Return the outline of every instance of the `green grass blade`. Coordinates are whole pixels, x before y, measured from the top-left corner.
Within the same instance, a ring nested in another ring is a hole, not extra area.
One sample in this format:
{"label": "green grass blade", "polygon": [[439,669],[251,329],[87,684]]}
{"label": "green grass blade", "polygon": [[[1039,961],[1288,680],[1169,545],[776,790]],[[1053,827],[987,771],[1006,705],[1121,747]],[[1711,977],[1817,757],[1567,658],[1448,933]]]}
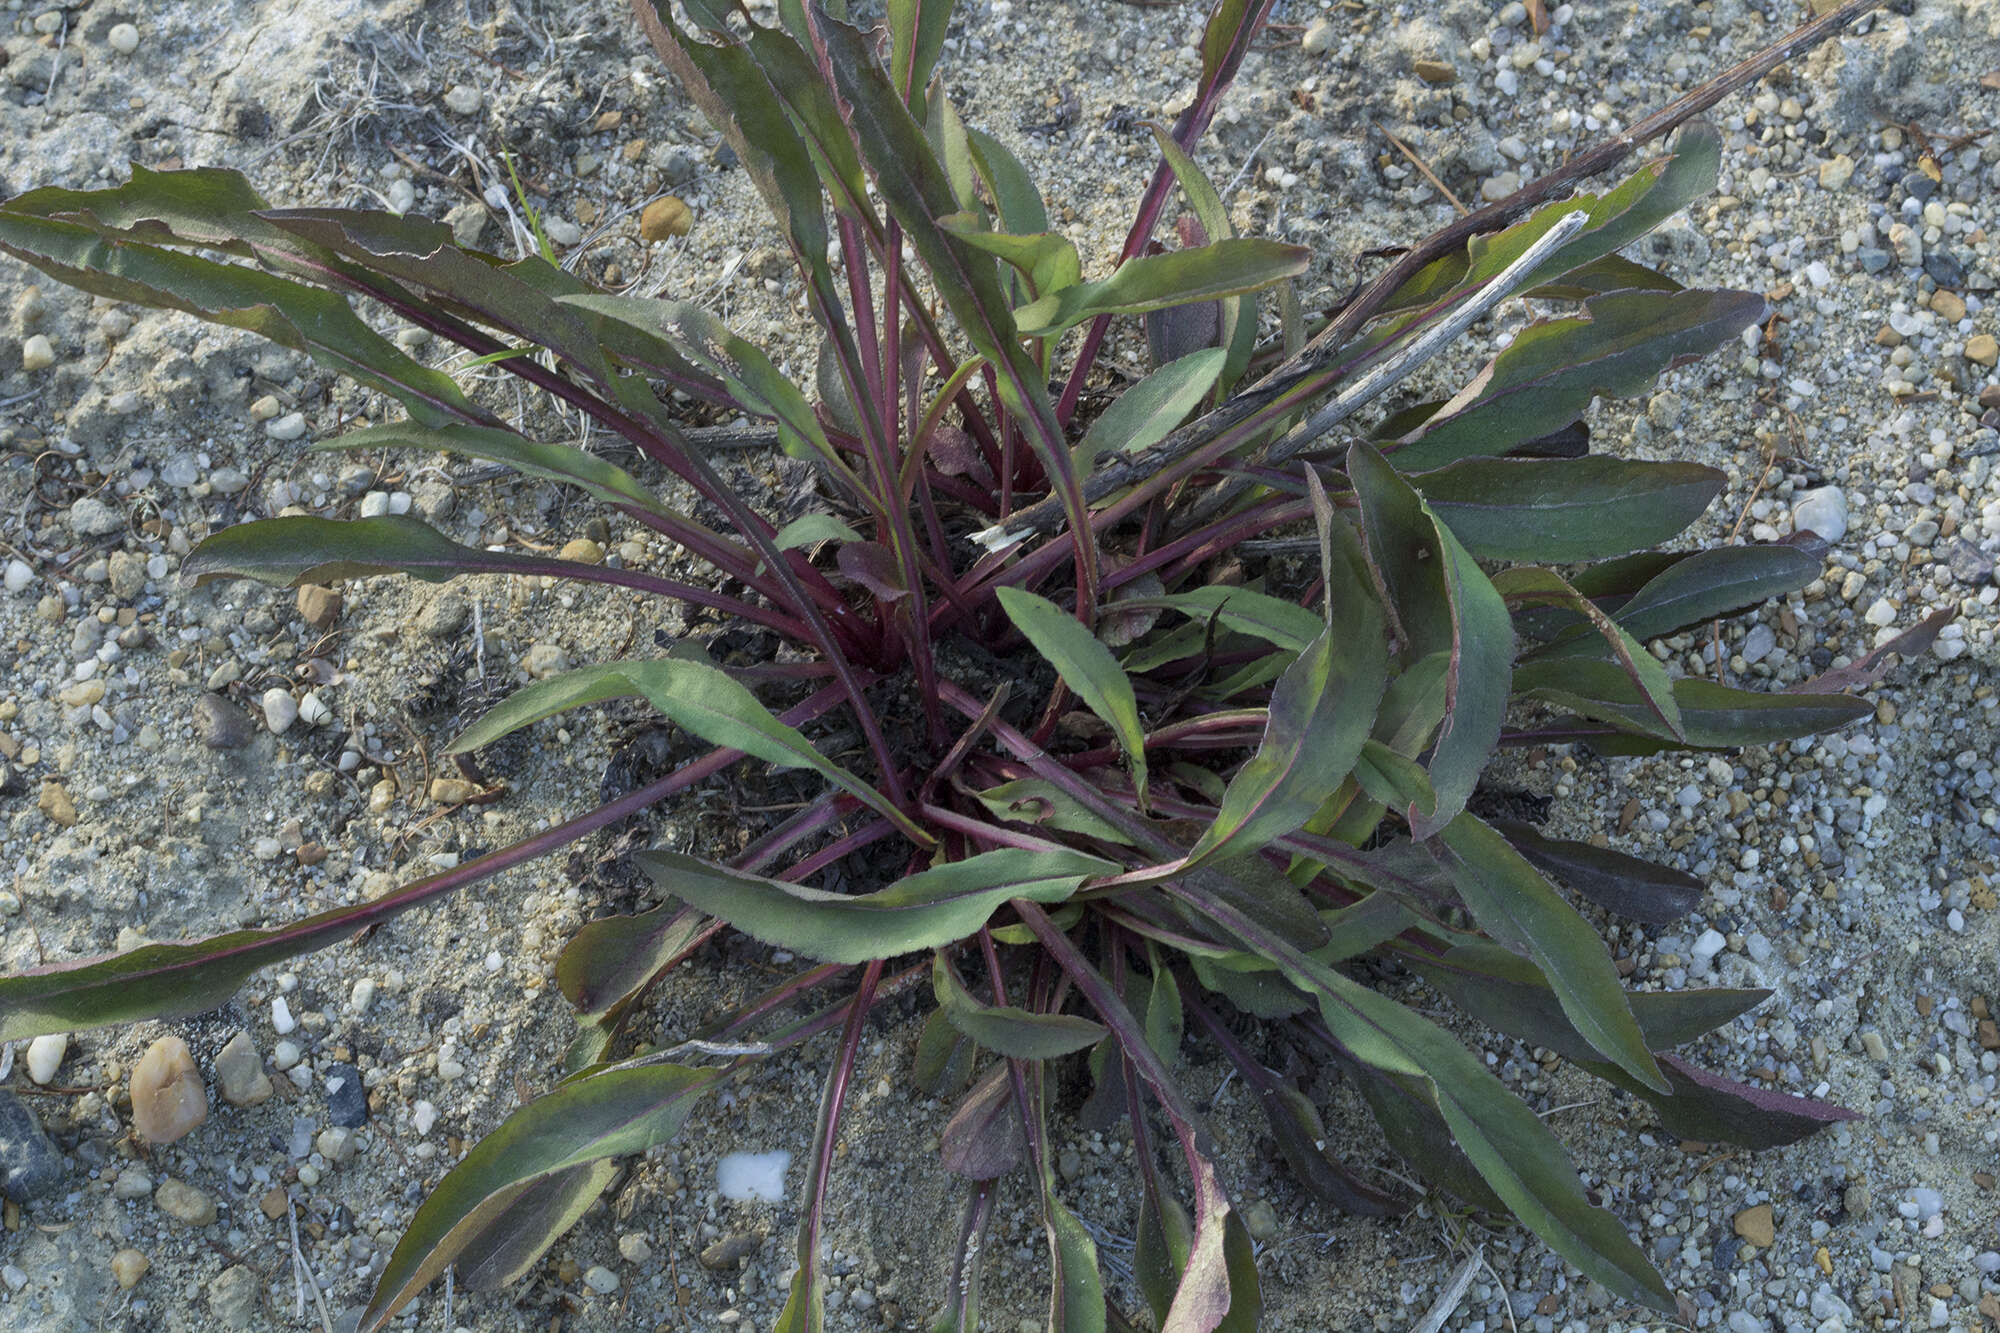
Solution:
{"label": "green grass blade", "polygon": [[1112,863],[1066,850],[1036,851],[1001,849],[913,874],[883,889],[861,895],[832,893],[717,867],[684,855],[657,851],[638,853],[634,859],[664,890],[767,944],[821,961],[851,964],[944,946],[975,932],[1010,898],[1053,904],[1066,900],[1087,877],[1114,872]]}
{"label": "green grass blade", "polygon": [[1000,587],[997,596],[1005,613],[1031,644],[1055,669],[1066,686],[1111,728],[1128,760],[1142,808],[1146,800],[1147,770],[1143,730],[1132,685],[1110,650],[1074,617],[1043,597],[1014,587]]}

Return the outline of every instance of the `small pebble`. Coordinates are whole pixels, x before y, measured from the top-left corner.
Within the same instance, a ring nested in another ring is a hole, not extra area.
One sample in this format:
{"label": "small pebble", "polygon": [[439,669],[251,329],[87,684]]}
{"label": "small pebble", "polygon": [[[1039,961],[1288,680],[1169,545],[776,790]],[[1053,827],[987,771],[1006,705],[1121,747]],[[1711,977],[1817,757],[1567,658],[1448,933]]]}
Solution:
{"label": "small pebble", "polygon": [[1827,486],[1808,491],[1799,496],[1793,507],[1794,530],[1811,530],[1831,544],[1837,544],[1846,534],[1848,527],[1848,508],[1844,492],[1837,486]]}
{"label": "small pebble", "polygon": [[297,720],[299,713],[298,703],[289,692],[281,687],[274,687],[264,693],[261,700],[262,708],[267,728],[274,734],[282,734]]}
{"label": "small pebble", "polygon": [[173,1143],[203,1123],[208,1115],[208,1100],[194,1061],[184,1040],[168,1035],[155,1041],[131,1072],[130,1085],[133,1129],[140,1137],[154,1144]]}
{"label": "small pebble", "polygon": [[137,49],[140,43],[140,35],[135,26],[129,23],[119,23],[112,26],[106,34],[107,43],[120,55],[132,55]]}
{"label": "small pebble", "polygon": [[32,1082],[39,1086],[46,1086],[53,1080],[67,1051],[69,1036],[65,1033],[38,1035],[28,1046],[25,1062],[28,1074]]}
{"label": "small pebble", "polygon": [[234,1106],[255,1106],[267,1100],[274,1094],[274,1088],[264,1069],[262,1059],[247,1032],[238,1031],[218,1053],[214,1060],[213,1071],[223,1100]]}
{"label": "small pebble", "polygon": [[463,83],[455,85],[446,92],[443,99],[448,109],[459,115],[469,116],[479,111],[483,102],[483,95],[478,88]]}
{"label": "small pebble", "polygon": [[651,201],[642,211],[640,223],[641,236],[648,242],[655,243],[688,235],[693,225],[692,213],[687,204],[676,196],[668,195]]}
{"label": "small pebble", "polygon": [[214,750],[235,750],[249,744],[254,734],[254,725],[245,713],[221,695],[210,692],[202,695],[196,706],[197,731],[204,747]]}
{"label": "small pebble", "polygon": [[131,1247],[117,1251],[110,1261],[111,1272],[121,1289],[129,1290],[139,1282],[150,1268],[150,1261],[144,1253]]}
{"label": "small pebble", "polygon": [[1735,1233],[1749,1243],[1760,1248],[1769,1248],[1775,1241],[1775,1231],[1772,1204],[1764,1203],[1746,1209],[1736,1214],[1732,1224]]}
{"label": "small pebble", "polygon": [[643,1235],[635,1232],[622,1235],[618,1241],[618,1247],[621,1257],[635,1265],[647,1263],[652,1253],[648,1239]]}
{"label": "small pebble", "polygon": [[28,1105],[10,1092],[0,1088],[0,1196],[15,1203],[25,1203],[48,1193],[59,1185],[65,1172],[65,1159]]}
{"label": "small pebble", "polygon": [[1316,55],[1323,54],[1332,48],[1337,40],[1338,34],[1334,25],[1323,18],[1318,18],[1308,25],[1302,39],[1302,48],[1307,54]]}
{"label": "small pebble", "polygon": [[154,1196],[155,1205],[163,1212],[186,1225],[204,1227],[213,1223],[217,1216],[217,1204],[211,1195],[197,1187],[169,1178],[159,1186]]}
{"label": "small pebble", "polygon": [[357,1128],[367,1123],[369,1118],[367,1096],[359,1070],[351,1064],[336,1063],[325,1066],[321,1071],[323,1093],[326,1101],[329,1120],[335,1127]]}
{"label": "small pebble", "polygon": [[155,1182],[144,1167],[135,1164],[122,1170],[114,1181],[113,1190],[114,1197],[124,1202],[148,1197],[154,1192]]}
{"label": "small pebble", "polygon": [[265,434],[273,440],[288,442],[302,438],[306,433],[307,428],[304,416],[299,412],[293,412],[266,423]]}
{"label": "small pebble", "polygon": [[592,1265],[583,1276],[584,1284],[596,1293],[607,1295],[619,1290],[620,1279],[616,1273],[602,1265]]}
{"label": "small pebble", "polygon": [[21,364],[23,371],[38,372],[52,366],[56,359],[54,349],[47,335],[35,334],[22,341],[21,348]]}

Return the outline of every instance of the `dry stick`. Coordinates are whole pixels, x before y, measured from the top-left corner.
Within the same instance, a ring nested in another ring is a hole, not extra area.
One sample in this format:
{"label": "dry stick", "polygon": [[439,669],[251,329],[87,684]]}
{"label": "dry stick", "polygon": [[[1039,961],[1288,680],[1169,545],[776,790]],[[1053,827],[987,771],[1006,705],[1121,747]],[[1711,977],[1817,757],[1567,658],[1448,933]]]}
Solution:
{"label": "dry stick", "polygon": [[[1454,221],[1417,244],[1349,301],[1307,347],[1256,384],[1200,419],[1174,432],[1154,448],[1113,460],[1085,483],[1085,498],[1090,503],[1154,475],[1203,447],[1325,368],[1395,292],[1433,261],[1457,250],[1473,237],[1500,229],[1586,179],[1616,167],[1634,153],[1784,63],[1813,48],[1862,15],[1878,7],[1883,0],[1849,0],[1626,130],[1500,201]],[[1053,496],[1011,516],[1005,524],[975,535],[989,550],[1001,550],[1036,533],[1051,533],[1062,525],[1061,499]]]}

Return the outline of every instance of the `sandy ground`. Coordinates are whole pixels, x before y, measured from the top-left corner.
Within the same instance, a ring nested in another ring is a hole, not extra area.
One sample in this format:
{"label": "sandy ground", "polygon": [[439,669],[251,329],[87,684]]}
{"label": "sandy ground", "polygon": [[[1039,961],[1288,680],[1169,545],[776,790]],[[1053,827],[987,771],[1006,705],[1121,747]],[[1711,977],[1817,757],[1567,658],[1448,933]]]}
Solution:
{"label": "sandy ground", "polygon": [[[1730,472],[1710,533],[1774,539],[1831,486],[1848,521],[1821,580],[1729,641],[1727,671],[1777,685],[1854,656],[1941,605],[1962,610],[1937,652],[1882,685],[1876,722],[1823,742],[1726,758],[1612,763],[1562,752],[1525,756],[1504,777],[1553,801],[1552,823],[1692,868],[1715,887],[1697,916],[1661,933],[1605,922],[1637,985],[1766,984],[1777,997],[1696,1052],[1706,1063],[1855,1108],[1866,1118],[1794,1149],[1761,1155],[1682,1150],[1641,1109],[1512,1043],[1469,1032],[1572,1144],[1585,1175],[1712,1327],[2000,1327],[1992,1025],[1996,963],[1992,550],[2000,546],[1991,348],[2000,142],[1976,137],[1999,109],[2000,3],[1921,0],[1726,104],[1723,191],[1641,248],[1685,282],[1765,290],[1783,317],[1770,338],[1676,372],[1656,397],[1592,409],[1598,441],[1646,457],[1690,457]],[[599,659],[681,626],[622,596],[592,601],[490,579],[444,590],[382,580],[349,589],[338,621],[309,626],[290,593],[178,583],[178,558],[216,527],[295,504],[335,514],[406,502],[466,541],[629,540],[570,499],[529,483],[460,487],[426,459],[305,453],[371,404],[306,361],[186,319],[97,303],[0,262],[0,744],[7,770],[0,810],[0,963],[11,968],[347,903],[594,802],[608,765],[662,763],[631,713],[518,745],[501,805],[446,814],[428,798],[431,757],[458,720],[532,664]],[[570,1026],[549,968],[577,923],[648,900],[603,842],[252,982],[229,1007],[187,1022],[76,1035],[49,1087],[9,1080],[63,1155],[63,1185],[7,1216],[0,1251],[0,1328],[28,1330],[305,1327],[286,1212],[259,1204],[287,1189],[333,1326],[348,1327],[417,1201],[464,1147],[551,1078]],[[705,302],[796,366],[804,353],[781,266],[745,182],[613,5],[271,3],[35,6],[8,0],[0,93],[0,189],[108,183],[134,163],[239,166],[273,202],[390,205],[450,219],[504,252],[521,238],[480,203],[509,151],[567,254],[595,279]],[[1460,198],[1494,197],[1791,27],[1797,3],[1563,4],[1538,40],[1519,4],[1393,4],[1285,5],[1202,156],[1245,228],[1319,249],[1306,304],[1326,306],[1352,283],[1354,256],[1441,224],[1451,207],[1372,125],[1393,130]],[[713,1167],[722,1152],[807,1147],[823,1051],[764,1068],[671,1148],[640,1162],[520,1286],[455,1304],[454,1323],[478,1329],[767,1327],[781,1302],[796,1208],[719,1199]],[[968,119],[1015,144],[1093,263],[1109,257],[1152,158],[1131,119],[1173,110],[1195,67],[1193,8],[996,1],[966,6],[945,53],[946,80]],[[1470,1241],[1428,1207],[1394,1228],[1322,1213],[1270,1167],[1252,1102],[1196,1042],[1183,1053],[1191,1091],[1212,1109],[1239,1200],[1256,1215],[1271,1328],[1389,1330],[1414,1323]],[[916,1326],[936,1307],[957,1192],[934,1164],[941,1108],[907,1091],[916,999],[871,1034],[838,1177],[830,1327]],[[203,1072],[238,1031],[270,1062],[278,1094],[142,1156],[127,1132],[124,1074],[164,1031],[185,1036]],[[1642,1322],[1518,1232],[1476,1237],[1487,1258],[1449,1327],[1608,1328]],[[728,947],[671,982],[650,1021],[666,1040],[783,974],[762,950]],[[988,1328],[1038,1327],[1040,1227],[1019,1193],[1003,1207],[989,1257]],[[1121,1142],[1059,1128],[1075,1209],[1102,1232],[1112,1277],[1131,1216]],[[726,796],[712,791],[649,821],[656,842],[694,848],[730,823]],[[633,212],[668,191],[694,210],[686,240],[645,247]],[[352,1069],[368,1091],[368,1125],[332,1142],[330,1085]],[[269,732],[262,703],[270,690],[324,701],[330,721]],[[1360,1162],[1387,1168],[1363,1118],[1334,1091],[1328,1121]],[[202,1190],[220,1214],[193,1226],[160,1206],[168,1179]],[[110,1265],[126,1249],[151,1266],[128,1291]],[[733,1236],[752,1251],[739,1269],[701,1257]],[[1703,643],[1675,641],[1676,664],[1698,670]],[[435,1292],[414,1326],[447,1327]],[[37,336],[53,364],[23,368]],[[1942,181],[1915,170],[1929,145]]]}

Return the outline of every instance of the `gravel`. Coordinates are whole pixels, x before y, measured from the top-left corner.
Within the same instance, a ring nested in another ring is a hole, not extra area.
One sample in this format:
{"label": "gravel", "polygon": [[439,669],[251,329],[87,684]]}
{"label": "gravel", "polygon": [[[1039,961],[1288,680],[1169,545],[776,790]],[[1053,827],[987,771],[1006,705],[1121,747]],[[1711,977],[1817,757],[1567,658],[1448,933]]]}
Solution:
{"label": "gravel", "polygon": [[[1948,143],[1994,119],[1995,6],[1920,0],[1714,111],[1726,141],[1723,189],[1632,254],[1689,282],[1762,291],[1780,316],[1770,333],[1672,373],[1655,400],[1592,411],[1602,449],[1711,463],[1731,477],[1706,534],[1778,542],[1809,528],[1831,543],[1814,584],[1729,631],[1712,666],[1706,630],[1665,641],[1669,669],[1783,689],[1853,660],[1939,606],[1959,613],[1932,651],[1875,689],[1876,719],[1835,737],[1730,755],[1607,761],[1559,748],[1517,757],[1505,780],[1553,802],[1553,831],[1664,859],[1712,886],[1697,915],[1659,931],[1600,919],[1634,987],[1769,986],[1776,998],[1687,1053],[1735,1076],[1866,1113],[1792,1150],[1691,1157],[1637,1105],[1514,1043],[1465,1029],[1573,1147],[1585,1176],[1713,1329],[1857,1329],[1898,1317],[1972,1330],[2000,1288],[1992,1189],[1996,1107],[2000,702],[1991,684],[2000,524],[1994,307],[2000,142]],[[495,807],[434,807],[427,792],[456,704],[426,715],[425,696],[533,666],[610,657],[655,608],[488,580],[448,587],[357,582],[335,625],[311,623],[288,592],[176,580],[192,541],[246,515],[435,513],[455,540],[562,550],[585,520],[538,485],[452,488],[423,457],[307,453],[381,407],[298,356],[180,318],[87,299],[0,264],[0,481],[8,486],[0,737],[21,792],[0,804],[0,848],[12,868],[0,942],[9,969],[342,907],[563,817],[595,797],[610,742],[593,721],[507,766],[514,791]],[[127,1285],[162,1329],[227,1323],[213,1297],[235,1254],[283,1275],[289,1230],[256,1201],[296,1193],[305,1251],[337,1311],[361,1303],[425,1188],[558,1067],[570,1024],[549,979],[558,948],[581,921],[631,908],[628,891],[550,864],[251,980],[220,1015],[74,1036],[53,1097],[0,1097],[0,1164],[28,1151],[44,1181],[9,1240],[0,1325],[94,1327]],[[504,171],[471,168],[441,141],[515,144],[554,240],[592,271],[721,305],[744,334],[809,367],[792,301],[742,171],[726,166],[611,5],[578,12],[573,43],[466,30],[463,12],[318,0],[290,22],[264,23],[246,7],[154,6],[142,31],[100,6],[67,9],[68,35],[10,28],[0,82],[0,180],[89,187],[137,160],[245,164],[274,203],[383,202],[513,253]],[[1541,171],[1773,37],[1792,6],[1547,6],[1555,26],[1537,35],[1523,5],[1286,9],[1304,27],[1253,60],[1201,154],[1243,226],[1322,250],[1301,297],[1324,309],[1353,283],[1352,256],[1449,220],[1451,205],[1367,124],[1389,127],[1467,202]],[[556,1247],[534,1284],[473,1304],[468,1327],[770,1324],[783,1297],[796,1204],[718,1199],[706,1183],[723,1151],[806,1150],[823,1070],[817,1052],[772,1064],[729,1113],[700,1117]],[[953,30],[946,79],[1059,195],[1094,275],[1119,243],[1117,208],[1151,169],[1144,142],[1108,127],[1114,104],[1160,115],[1198,63],[1185,11],[998,0]],[[911,1024],[873,1031],[828,1234],[838,1330],[928,1317],[958,1196],[925,1140],[948,1110],[907,1092]],[[1457,1259],[1434,1224],[1390,1226],[1324,1214],[1267,1168],[1256,1101],[1194,1042],[1182,1053],[1238,1186],[1277,1222],[1260,1259],[1272,1328],[1325,1329],[1331,1288],[1342,1329],[1413,1325]],[[149,1043],[172,1032],[210,1069],[238,1034],[269,1051],[277,1096],[223,1107],[147,1171],[120,1158],[122,1080]],[[1612,1329],[1636,1317],[1518,1232],[1503,1233],[1450,1328]],[[1108,1238],[1131,1225],[1124,1143],[1057,1117],[1066,1199]],[[984,1296],[994,1328],[1041,1317],[1039,1221],[1002,1209]],[[734,954],[663,984],[646,1037],[688,1035],[741,980]],[[1064,82],[1086,110],[1071,130],[1030,137],[1015,128]],[[336,1067],[380,1098],[366,1124],[332,1123]],[[1745,1244],[1733,1219],[1775,1201],[1771,1247]],[[1315,1088],[1342,1137],[1357,1127],[1339,1092]],[[672,191],[652,246],[638,234],[643,207]],[[223,1289],[268,1320],[256,1276]],[[620,525],[603,550],[657,551]],[[370,1005],[349,1004],[360,973],[380,982]],[[62,693],[90,680],[104,695],[72,706]],[[1932,181],[1912,121],[1941,155]],[[696,835],[663,814],[655,839]],[[363,107],[355,67],[379,71]]]}

